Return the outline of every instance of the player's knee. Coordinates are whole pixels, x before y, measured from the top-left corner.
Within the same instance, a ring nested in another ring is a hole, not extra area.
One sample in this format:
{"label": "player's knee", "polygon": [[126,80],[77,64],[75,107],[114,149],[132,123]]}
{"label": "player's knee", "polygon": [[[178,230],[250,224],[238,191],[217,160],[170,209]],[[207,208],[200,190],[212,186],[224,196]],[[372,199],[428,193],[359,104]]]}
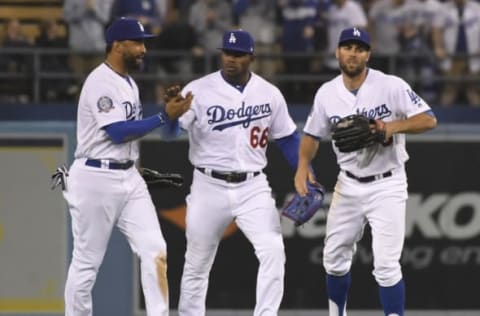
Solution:
{"label": "player's knee", "polygon": [[76,271],[79,273],[83,272],[87,274],[92,274],[90,273],[96,274],[98,271],[101,264],[103,260],[103,255],[97,253],[91,252],[78,252],[74,251],[71,263],[71,270]]}
{"label": "player's knee", "polygon": [[96,278],[98,271],[99,270],[91,266],[81,266],[75,265],[72,260],[72,264],[69,269],[68,275],[68,279],[70,283],[74,283],[80,288],[92,288]]}
{"label": "player's knee", "polygon": [[152,232],[144,232],[141,241],[138,251],[138,255],[142,258],[146,257],[151,258],[156,258],[160,255],[166,256],[167,250],[166,243],[162,236]]}
{"label": "player's knee", "polygon": [[256,240],[254,244],[255,249],[255,253],[260,263],[259,272],[262,276],[262,278],[272,278],[276,280],[281,280],[285,273],[285,263],[286,259],[283,241],[281,234],[267,234],[263,236],[261,240]]}
{"label": "player's knee", "polygon": [[286,259],[285,257],[285,253],[283,239],[281,234],[266,234],[260,238],[255,246],[255,251],[258,258],[260,262],[267,261],[272,261],[276,262],[280,264],[284,264]]}
{"label": "player's knee", "polygon": [[209,270],[212,264],[218,247],[218,243],[208,242],[201,242],[194,240],[187,240],[187,247],[185,255],[185,264],[184,269],[189,272],[197,274],[202,273]]}
{"label": "player's knee", "polygon": [[373,274],[377,283],[381,286],[387,287],[395,285],[398,281],[402,279],[402,275],[400,263],[398,261],[394,262],[386,262],[382,264],[377,262],[374,269]]}

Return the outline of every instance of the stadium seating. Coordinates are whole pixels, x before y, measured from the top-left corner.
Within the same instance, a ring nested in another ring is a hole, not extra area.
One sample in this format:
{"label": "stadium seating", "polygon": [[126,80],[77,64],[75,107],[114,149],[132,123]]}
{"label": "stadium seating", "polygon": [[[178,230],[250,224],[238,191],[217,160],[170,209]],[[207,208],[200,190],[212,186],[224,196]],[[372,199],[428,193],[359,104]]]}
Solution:
{"label": "stadium seating", "polygon": [[[63,0],[2,0],[0,3],[0,42],[3,38],[5,30],[3,26],[8,19],[15,18],[19,19],[22,25],[22,30],[25,36],[33,40],[39,33],[39,26],[42,21],[46,19],[55,19],[61,21],[63,20]],[[63,23],[63,30],[66,35],[66,27]]]}

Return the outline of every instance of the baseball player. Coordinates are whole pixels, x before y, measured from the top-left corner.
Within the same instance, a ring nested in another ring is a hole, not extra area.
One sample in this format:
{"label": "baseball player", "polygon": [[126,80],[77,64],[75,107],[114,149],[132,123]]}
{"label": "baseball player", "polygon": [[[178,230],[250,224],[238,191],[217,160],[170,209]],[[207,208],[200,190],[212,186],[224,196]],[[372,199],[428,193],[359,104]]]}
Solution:
{"label": "baseball player", "polygon": [[175,119],[189,108],[192,98],[190,93],[184,98],[179,95],[166,103],[165,112],[142,120],[142,108],[137,85],[129,75],[130,71],[140,66],[146,51],[143,40],[153,36],[144,32],[143,26],[135,19],[117,19],[106,30],[107,55],[106,60],[91,72],[84,83],[79,99],[77,125],[77,147],[75,153],[75,158],[66,181],[64,196],[68,203],[72,222],[73,244],[73,252],[65,287],[65,316],[92,316],[92,298],[91,292],[114,225],[126,236],[132,249],[141,258],[141,276],[143,291],[145,295],[147,315],[151,316],[168,315],[168,287],[166,275],[166,246],[159,224],[155,209],[143,178],[134,166],[139,154],[137,138],[161,126],[174,126]]}
{"label": "baseball player", "polygon": [[285,257],[279,217],[268,181],[262,170],[267,165],[266,152],[269,137],[274,138],[290,165],[295,168],[298,161],[299,134],[288,112],[286,102],[279,89],[248,69],[254,60],[254,40],[248,32],[241,30],[233,30],[224,32],[221,50],[221,70],[207,75],[186,85],[182,91],[192,91],[195,96],[190,109],[180,117],[180,126],[188,132],[190,145],[189,158],[194,167],[193,182],[187,199],[186,232],[187,245],[178,310],[181,316],[204,316],[209,275],[224,229],[234,220],[252,244],[259,262],[256,293],[256,304],[253,315],[271,316],[277,315],[283,294],[284,270]]}
{"label": "baseball player", "polygon": [[436,127],[436,120],[428,105],[400,78],[366,67],[371,54],[369,33],[356,28],[348,28],[341,32],[336,52],[341,74],[320,87],[315,96],[313,107],[305,125],[299,151],[299,163],[295,178],[295,186],[298,193],[304,195],[306,191],[308,165],[315,155],[319,146],[319,140],[329,136],[331,127],[341,118],[354,114],[362,114],[383,127],[387,141],[351,152],[340,152],[337,147],[333,146],[340,169],[330,208],[328,213],[323,262],[326,274],[330,316],[346,316],[346,304],[350,281],[350,270],[356,244],[361,239],[364,226],[367,222],[371,226],[374,263],[373,274],[379,286],[380,300],[386,316],[404,316],[405,287],[399,261],[402,250],[405,230],[405,218],[407,194],[407,180],[404,165],[408,158],[405,146],[405,133],[420,133]]}

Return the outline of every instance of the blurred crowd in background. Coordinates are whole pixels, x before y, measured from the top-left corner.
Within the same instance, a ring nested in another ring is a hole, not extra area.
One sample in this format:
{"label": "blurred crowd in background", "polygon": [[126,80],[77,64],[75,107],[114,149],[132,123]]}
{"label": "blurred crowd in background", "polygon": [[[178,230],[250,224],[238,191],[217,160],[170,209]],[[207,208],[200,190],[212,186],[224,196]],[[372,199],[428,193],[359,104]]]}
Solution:
{"label": "blurred crowd in background", "polygon": [[[162,103],[165,87],[171,84],[182,84],[217,68],[218,50],[223,32],[228,29],[241,28],[250,32],[256,40],[256,60],[253,70],[279,86],[290,104],[310,104],[318,86],[339,73],[334,54],[340,31],[345,28],[355,26],[369,31],[372,38],[373,55],[369,62],[370,66],[402,77],[409,82],[420,95],[433,105],[480,107],[480,2],[476,0],[244,0],[59,0],[14,1],[4,0],[0,6],[0,81],[0,103],[32,103],[75,102],[85,75],[103,60],[105,52],[104,29],[113,19],[123,16],[135,17],[140,20],[148,31],[159,36],[147,43],[148,54],[143,69],[135,76],[141,85],[143,103]],[[36,16],[34,9],[48,9],[46,16]],[[27,12],[30,8],[33,16],[24,14],[16,16],[15,12]]]}

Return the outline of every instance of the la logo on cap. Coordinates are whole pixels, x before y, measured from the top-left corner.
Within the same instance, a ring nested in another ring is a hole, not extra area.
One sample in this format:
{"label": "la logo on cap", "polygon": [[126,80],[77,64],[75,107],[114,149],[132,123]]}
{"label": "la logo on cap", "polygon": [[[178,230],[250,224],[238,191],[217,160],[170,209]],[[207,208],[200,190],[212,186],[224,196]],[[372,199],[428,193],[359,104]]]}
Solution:
{"label": "la logo on cap", "polygon": [[141,31],[144,32],[144,28],[142,24],[141,23],[137,21],[138,24]]}
{"label": "la logo on cap", "polygon": [[359,37],[361,36],[361,32],[356,28],[353,28],[353,35]]}
{"label": "la logo on cap", "polygon": [[230,43],[236,43],[236,38],[233,33],[230,33],[229,42]]}

